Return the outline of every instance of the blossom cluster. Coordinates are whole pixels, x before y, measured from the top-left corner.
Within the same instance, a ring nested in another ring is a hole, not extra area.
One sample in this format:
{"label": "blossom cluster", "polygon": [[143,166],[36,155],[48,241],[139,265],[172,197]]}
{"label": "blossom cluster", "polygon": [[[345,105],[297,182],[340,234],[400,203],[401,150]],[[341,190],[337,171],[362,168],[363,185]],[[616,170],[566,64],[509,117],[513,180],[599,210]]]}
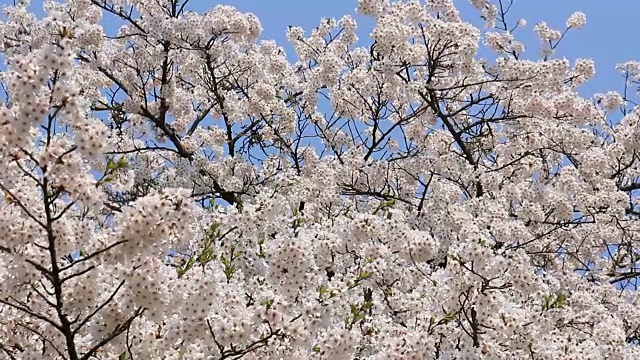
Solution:
{"label": "blossom cluster", "polygon": [[[587,25],[584,12],[571,14],[561,31],[542,21],[529,29],[524,18],[510,23],[508,9],[488,0],[470,1],[486,22],[481,30],[449,0],[416,1],[359,0],[356,12],[374,23],[366,40],[354,15],[324,20],[311,32],[293,25],[285,32],[294,52],[289,54],[275,41],[261,39],[262,25],[256,16],[221,4],[204,13],[192,12],[187,1],[113,0],[46,1],[42,18],[30,13],[28,1],[6,7],[0,31],[3,66],[0,81],[5,92],[0,115],[0,359],[508,359],[640,359],[639,261],[640,115],[632,89],[640,82],[640,62],[630,61],[615,67],[624,79],[624,91],[607,90],[585,98],[581,87],[597,74],[593,60],[556,58],[553,51],[575,31]],[[518,36],[525,30],[535,33],[543,47],[534,57]],[[111,32],[101,24],[113,20],[121,27]]]}

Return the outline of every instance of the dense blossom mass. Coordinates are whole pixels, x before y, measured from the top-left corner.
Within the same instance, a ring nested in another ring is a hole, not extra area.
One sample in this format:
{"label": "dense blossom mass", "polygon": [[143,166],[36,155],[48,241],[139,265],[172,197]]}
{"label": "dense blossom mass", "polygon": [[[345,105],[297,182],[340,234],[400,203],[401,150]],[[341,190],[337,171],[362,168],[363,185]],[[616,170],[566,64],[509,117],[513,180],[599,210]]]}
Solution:
{"label": "dense blossom mass", "polygon": [[[262,39],[258,17],[221,4],[204,13],[191,12],[188,0],[46,0],[43,15],[37,17],[26,0],[5,8],[0,27],[3,101],[0,111],[0,359],[328,359],[576,359],[640,359],[640,302],[635,282],[640,274],[640,210],[636,191],[640,188],[640,115],[632,100],[640,75],[640,62],[619,64],[622,90],[584,96],[580,86],[595,76],[595,63],[591,60],[557,57],[558,46],[586,24],[586,14],[574,12],[564,24],[527,24],[526,20],[509,18],[510,1],[471,0],[470,13],[461,14],[451,0],[409,1],[359,0],[354,16],[323,20],[310,32],[292,25],[285,32],[293,50],[286,54],[281,44]],[[374,28],[365,40],[356,20],[363,16]],[[526,45],[516,39],[523,31],[537,35],[540,41]]]}

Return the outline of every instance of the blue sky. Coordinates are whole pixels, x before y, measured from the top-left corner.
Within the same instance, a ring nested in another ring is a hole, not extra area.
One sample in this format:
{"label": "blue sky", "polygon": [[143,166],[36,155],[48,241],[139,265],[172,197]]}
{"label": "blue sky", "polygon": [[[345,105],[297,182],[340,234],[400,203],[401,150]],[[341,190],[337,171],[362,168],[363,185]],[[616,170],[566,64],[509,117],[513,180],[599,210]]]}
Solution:
{"label": "blue sky", "polygon": [[[592,82],[585,85],[583,91],[589,94],[622,88],[622,80],[614,71],[614,64],[630,60],[640,59],[640,46],[635,45],[637,26],[637,15],[640,11],[640,1],[626,0],[601,1],[561,0],[514,0],[511,17],[514,22],[523,17],[529,22],[526,27],[518,30],[518,34],[531,51],[531,58],[537,54],[539,44],[532,27],[539,21],[545,21],[552,27],[562,30],[569,15],[575,11],[581,11],[587,14],[588,21],[586,27],[570,33],[558,50],[557,54],[572,59],[583,57],[595,59],[597,74]],[[300,26],[310,30],[318,24],[321,17],[340,17],[345,14],[354,14],[357,0],[326,0],[322,1],[276,0],[267,1],[253,0],[226,0],[215,2],[208,0],[192,0],[192,10],[205,10],[217,3],[232,5],[243,11],[253,12],[260,18],[264,29],[263,37],[276,40],[280,44],[290,53],[284,34],[288,25]],[[480,23],[477,13],[469,4],[468,0],[454,0],[465,20]],[[364,40],[371,27],[371,22],[363,24],[359,37]]]}
{"label": "blue sky", "polygon": [[[640,60],[640,47],[630,40],[635,40],[636,24],[636,14],[640,13],[640,1],[620,0],[610,2],[591,0],[513,0],[514,3],[509,18],[512,25],[520,18],[527,19],[527,26],[516,30],[516,38],[526,44],[527,50],[524,57],[538,59],[540,44],[533,29],[536,23],[544,20],[553,28],[564,30],[566,20],[574,11],[581,11],[587,14],[587,25],[582,29],[570,31],[556,52],[556,56],[568,58],[572,60],[583,57],[594,59],[596,64],[596,78],[581,87],[580,93],[588,98],[595,93],[613,90],[623,91],[623,78],[614,70],[615,64],[636,59]],[[219,4],[233,5],[241,11],[252,12],[258,16],[263,26],[262,39],[275,39],[277,43],[284,47],[290,58],[294,60],[293,50],[286,40],[285,31],[289,25],[300,26],[309,31],[318,25],[321,19],[329,17],[339,18],[346,14],[354,15],[358,0],[326,0],[320,1],[284,0],[191,0],[187,10],[204,12]],[[483,23],[477,11],[470,5],[468,0],[454,0],[464,19],[482,27]],[[363,45],[371,44],[367,39],[373,25],[372,19],[355,16],[360,25],[359,36]],[[43,0],[31,0],[31,10],[42,16]],[[108,33],[114,34],[119,23],[105,20],[104,25]],[[496,56],[485,49],[480,54],[489,58]],[[9,5],[14,0],[0,0],[0,4]],[[113,20],[112,16],[104,18]],[[491,0],[494,4],[499,0]],[[505,4],[510,0],[502,0]]]}
{"label": "blue sky", "polygon": [[[586,57],[595,59],[597,74],[593,81],[584,85],[582,91],[585,95],[612,90],[622,90],[622,79],[614,71],[614,64],[640,58],[640,46],[635,46],[637,15],[640,11],[640,1],[628,0],[599,1],[595,0],[514,0],[510,19],[515,22],[520,18],[525,18],[528,23],[526,27],[518,30],[517,37],[528,46],[528,57],[535,57],[540,47],[532,28],[538,21],[545,21],[552,27],[562,30],[568,16],[575,11],[581,11],[587,14],[588,21],[585,28],[571,32],[555,54],[571,59]],[[322,17],[333,17],[338,18],[345,14],[354,14],[358,0],[328,0],[318,1],[284,0],[191,0],[189,9],[196,11],[205,11],[218,4],[226,4],[234,6],[243,11],[254,12],[260,19],[264,28],[263,39],[275,39],[291,56],[293,52],[286,41],[285,32],[288,25],[300,26],[308,30],[314,28]],[[467,0],[454,0],[461,12],[464,19],[481,25],[478,14],[471,6]],[[357,17],[361,26],[359,36],[364,42],[373,24],[370,20]],[[42,0],[31,0],[32,10],[42,15]],[[13,3],[13,0],[0,0],[0,4],[7,5]],[[115,31],[107,25],[107,31]],[[503,0],[504,4],[510,0]]]}
{"label": "blue sky", "polygon": [[[526,44],[527,50],[525,57],[537,59],[540,48],[540,44],[533,29],[536,23],[544,20],[553,28],[564,30],[566,19],[575,11],[581,11],[587,14],[587,25],[582,29],[570,31],[556,52],[556,56],[572,59],[584,57],[594,59],[596,64],[596,78],[581,87],[581,95],[589,97],[595,93],[623,89],[623,79],[614,69],[615,64],[636,59],[640,60],[640,47],[630,40],[635,40],[636,26],[636,14],[640,13],[640,1],[626,0],[615,0],[610,2],[591,0],[515,0],[509,18],[513,25],[519,18],[525,18],[528,23],[526,27],[517,29],[516,38]],[[193,11],[204,12],[219,4],[233,5],[241,11],[252,12],[258,16],[263,26],[262,39],[275,39],[287,52],[290,58],[294,60],[293,50],[286,40],[285,31],[289,25],[300,26],[309,31],[318,25],[321,19],[329,17],[339,18],[346,14],[354,15],[358,0],[326,0],[320,1],[284,0],[191,0],[188,9]],[[473,9],[467,0],[454,0],[464,19],[482,27],[483,23],[477,11]],[[364,46],[369,44],[367,37],[373,26],[373,20],[356,16],[360,26],[359,36]],[[42,16],[43,0],[31,0],[31,10]],[[116,30],[117,22],[104,21],[107,32],[113,34]],[[489,53],[485,50],[480,53],[490,58],[495,55]],[[10,4],[14,0],[0,0],[0,4]],[[494,4],[499,0],[491,0]],[[502,0],[505,4],[510,0]]]}

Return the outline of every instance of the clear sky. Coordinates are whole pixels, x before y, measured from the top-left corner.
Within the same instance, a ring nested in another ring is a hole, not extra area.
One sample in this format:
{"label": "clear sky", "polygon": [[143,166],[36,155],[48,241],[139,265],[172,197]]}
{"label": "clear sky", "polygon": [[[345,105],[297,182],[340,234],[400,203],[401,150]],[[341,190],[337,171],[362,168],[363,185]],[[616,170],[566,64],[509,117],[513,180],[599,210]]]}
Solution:
{"label": "clear sky", "polygon": [[[559,47],[557,55],[573,59],[583,57],[593,58],[596,63],[597,76],[591,83],[585,84],[583,91],[590,93],[622,89],[623,81],[613,70],[616,63],[632,60],[640,60],[640,45],[637,34],[640,10],[640,1],[636,0],[514,0],[511,18],[514,22],[523,17],[529,22],[526,27],[518,30],[518,34],[532,52],[528,57],[534,57],[540,48],[532,26],[541,21],[546,21],[551,27],[563,30],[568,16],[575,11],[583,11],[587,16],[587,25],[580,30],[572,31]],[[287,25],[301,26],[309,30],[318,25],[321,17],[340,17],[345,14],[354,14],[357,0],[225,0],[221,1],[201,0],[192,0],[192,10],[204,10],[218,3],[233,5],[243,11],[254,12],[260,19],[264,29],[263,37],[277,40],[289,52],[284,35]],[[465,20],[481,23],[477,13],[466,0],[454,0]],[[364,24],[359,35],[361,39],[368,35],[371,26],[369,22]]]}
{"label": "clear sky", "polygon": [[[539,21],[546,21],[551,27],[562,30],[568,16],[575,11],[581,11],[587,14],[587,25],[583,29],[572,31],[555,54],[572,59],[583,57],[593,58],[596,63],[597,76],[592,82],[585,84],[582,90],[585,95],[612,90],[622,90],[622,78],[615,73],[614,68],[616,63],[632,60],[640,60],[640,46],[637,42],[638,14],[640,14],[640,0],[513,0],[514,3],[510,17],[513,22],[520,18],[525,18],[528,23],[526,27],[518,30],[516,36],[528,46],[529,58],[535,57],[539,49],[539,44],[532,27]],[[338,18],[345,14],[355,14],[356,0],[191,0],[189,9],[196,11],[205,11],[218,4],[232,5],[243,11],[254,12],[260,19],[264,28],[263,39],[274,39],[290,53],[292,52],[285,39],[285,31],[288,25],[301,26],[309,31],[317,25],[322,17],[333,17]],[[468,0],[454,0],[465,20],[481,25],[478,13],[472,8]],[[359,36],[364,41],[373,25],[371,21],[357,17],[361,26]],[[38,14],[42,14],[42,0],[31,0],[32,9]],[[9,5],[14,0],[0,0],[0,4]],[[106,24],[108,30],[114,31]],[[510,0],[503,0],[504,4]]]}

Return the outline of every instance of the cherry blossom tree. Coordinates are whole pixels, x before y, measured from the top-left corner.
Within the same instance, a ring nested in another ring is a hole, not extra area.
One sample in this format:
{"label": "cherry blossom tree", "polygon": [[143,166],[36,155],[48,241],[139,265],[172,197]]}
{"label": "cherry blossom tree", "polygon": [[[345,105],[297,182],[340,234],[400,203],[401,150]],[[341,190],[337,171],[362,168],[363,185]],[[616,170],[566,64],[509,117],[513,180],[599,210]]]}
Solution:
{"label": "cherry blossom tree", "polygon": [[[355,18],[325,19],[310,33],[293,26],[286,32],[296,54],[286,54],[276,42],[260,40],[261,26],[256,16],[220,4],[204,14],[192,12],[187,0],[47,0],[43,17],[35,17],[25,1],[6,7],[0,29],[5,66],[0,79],[5,98],[0,108],[0,280],[0,359],[633,359],[640,358],[640,308],[636,288],[639,266],[640,116],[632,99],[640,77],[640,62],[619,64],[624,91],[580,96],[580,86],[595,75],[593,60],[559,58],[554,50],[587,22],[584,13],[574,13],[565,24],[528,24],[509,17],[510,1],[471,0],[478,12],[461,15],[451,0],[413,1],[360,0],[356,12],[376,22],[369,39],[359,39]],[[515,37],[526,31],[535,32],[541,41],[528,49]],[[101,25],[106,22],[122,25],[111,34]],[[487,24],[477,27],[468,22],[481,16]]]}

